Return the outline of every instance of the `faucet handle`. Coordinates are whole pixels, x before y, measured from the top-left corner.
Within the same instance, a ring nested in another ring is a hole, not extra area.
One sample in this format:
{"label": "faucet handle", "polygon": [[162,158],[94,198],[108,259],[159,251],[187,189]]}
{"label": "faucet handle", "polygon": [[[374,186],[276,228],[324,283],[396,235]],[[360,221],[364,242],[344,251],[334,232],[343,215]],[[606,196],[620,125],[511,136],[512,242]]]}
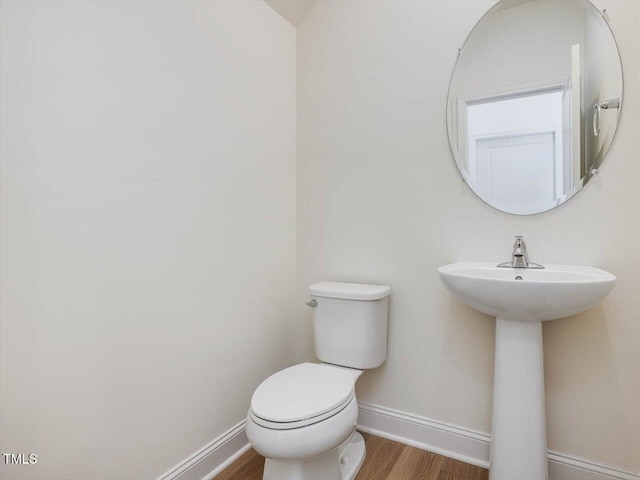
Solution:
{"label": "faucet handle", "polygon": [[497,267],[510,268],[523,268],[544,269],[545,267],[539,264],[529,262],[526,244],[522,235],[515,235],[515,241],[513,245],[513,249],[511,261],[498,264]]}
{"label": "faucet handle", "polygon": [[523,247],[521,248],[526,248],[526,244],[525,243],[522,235],[515,235],[515,241],[513,247],[513,249]]}

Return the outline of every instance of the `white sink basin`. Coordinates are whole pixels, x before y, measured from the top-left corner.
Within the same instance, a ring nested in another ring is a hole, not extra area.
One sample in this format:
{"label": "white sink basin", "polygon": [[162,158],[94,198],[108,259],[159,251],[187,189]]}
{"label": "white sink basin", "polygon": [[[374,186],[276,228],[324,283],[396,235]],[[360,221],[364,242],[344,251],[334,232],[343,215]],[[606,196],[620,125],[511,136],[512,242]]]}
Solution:
{"label": "white sink basin", "polygon": [[613,274],[596,268],[583,266],[548,265],[542,270],[530,269],[500,268],[496,267],[497,263],[472,262],[451,264],[438,268],[444,285],[467,305],[486,314],[504,319],[525,321],[538,320],[546,321],[573,315],[585,310],[602,300],[613,288],[616,278]]}
{"label": "white sink basin", "polygon": [[498,268],[495,263],[453,263],[438,269],[441,277],[447,289],[469,306],[481,312],[497,317],[496,327],[490,480],[548,480],[542,332],[542,321],[556,319],[576,314],[594,305],[604,298],[613,288],[616,277],[609,273],[592,267],[576,266],[546,265],[544,270],[505,268]]}

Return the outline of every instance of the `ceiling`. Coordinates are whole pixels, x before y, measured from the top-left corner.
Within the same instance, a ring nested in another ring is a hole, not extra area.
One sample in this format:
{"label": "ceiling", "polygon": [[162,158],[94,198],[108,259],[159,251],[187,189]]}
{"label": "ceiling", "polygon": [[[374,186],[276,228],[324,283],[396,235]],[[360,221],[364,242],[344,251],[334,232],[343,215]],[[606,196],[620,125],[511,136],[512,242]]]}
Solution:
{"label": "ceiling", "polygon": [[316,0],[265,0],[266,3],[294,26],[297,27],[301,21],[311,8]]}

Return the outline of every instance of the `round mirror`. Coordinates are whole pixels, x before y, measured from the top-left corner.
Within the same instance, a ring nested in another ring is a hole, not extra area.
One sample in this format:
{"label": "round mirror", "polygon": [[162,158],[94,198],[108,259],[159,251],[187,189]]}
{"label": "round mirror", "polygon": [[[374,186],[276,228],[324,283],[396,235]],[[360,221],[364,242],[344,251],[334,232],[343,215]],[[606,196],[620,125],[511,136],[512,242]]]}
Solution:
{"label": "round mirror", "polygon": [[612,142],[617,126],[622,99],[622,68],[616,43],[606,20],[606,12],[601,13],[587,0],[501,0],[483,16],[471,32],[460,50],[450,84],[447,109],[447,122],[450,145],[456,163],[465,181],[480,198],[495,208],[505,212],[524,215],[542,212],[562,204],[578,192],[598,170]]}

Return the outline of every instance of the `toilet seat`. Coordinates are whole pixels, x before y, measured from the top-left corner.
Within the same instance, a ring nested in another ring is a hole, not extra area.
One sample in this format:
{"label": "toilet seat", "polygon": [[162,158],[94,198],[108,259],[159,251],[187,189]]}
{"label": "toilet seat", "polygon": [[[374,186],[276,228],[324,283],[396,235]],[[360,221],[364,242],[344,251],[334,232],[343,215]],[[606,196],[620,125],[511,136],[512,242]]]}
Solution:
{"label": "toilet seat", "polygon": [[274,422],[260,418],[252,411],[249,412],[250,418],[257,424],[266,428],[277,430],[288,430],[295,429],[311,425],[320,422],[336,415],[345,409],[350,404],[354,397],[354,394],[342,404],[330,411],[310,418],[289,422]]}
{"label": "toilet seat", "polygon": [[251,401],[250,417],[258,424],[267,428],[284,430],[298,428],[319,422],[340,412],[350,403],[355,394],[355,382],[353,373],[341,368],[320,364],[304,363],[280,371],[265,380],[256,390]]}

